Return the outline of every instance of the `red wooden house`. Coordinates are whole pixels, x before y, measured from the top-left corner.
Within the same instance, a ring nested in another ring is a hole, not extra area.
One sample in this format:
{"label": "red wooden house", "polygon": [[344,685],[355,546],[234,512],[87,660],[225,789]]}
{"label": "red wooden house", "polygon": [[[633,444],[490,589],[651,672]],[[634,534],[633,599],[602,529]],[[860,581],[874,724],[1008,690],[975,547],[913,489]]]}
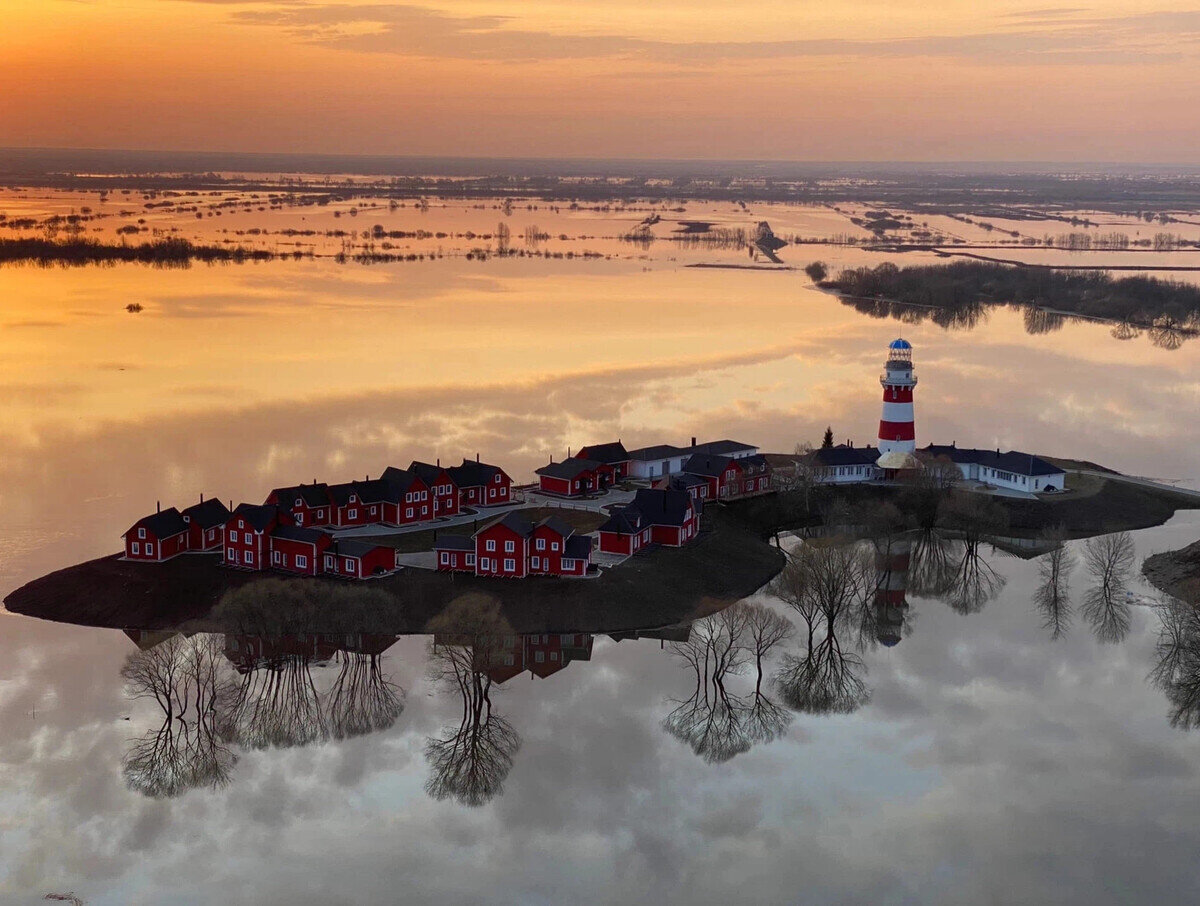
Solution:
{"label": "red wooden house", "polygon": [[611,476],[611,481],[615,483],[628,477],[631,457],[619,440],[614,442],[582,447],[575,456],[600,463],[607,467]]}
{"label": "red wooden house", "polygon": [[162,562],[188,550],[188,524],[176,508],[172,507],[142,518],[124,533],[126,559],[150,562]]}
{"label": "red wooden house", "polygon": [[434,505],[428,485],[414,472],[388,467],[378,481],[379,487],[365,492],[383,501],[382,521],[391,525],[406,525],[414,523],[432,521],[434,517]]}
{"label": "red wooden house", "polygon": [[474,461],[464,459],[462,465],[446,469],[460,493],[460,505],[483,506],[505,505],[512,502],[511,487],[511,478],[500,467],[479,462],[478,458]]}
{"label": "red wooden house", "polygon": [[346,578],[362,579],[391,574],[397,569],[396,550],[390,547],[365,541],[343,539],[335,542],[323,555],[323,571],[328,575]]}
{"label": "red wooden house", "polygon": [[513,637],[497,650],[476,661],[477,669],[485,669],[490,679],[498,685],[527,671],[537,678],[545,678],[559,671],[573,661],[590,661],[593,644],[593,635],[584,633],[564,634],[536,634]]}
{"label": "red wooden house", "polygon": [[707,488],[706,499],[712,500],[737,496],[739,491],[739,479],[742,474],[740,461],[728,457],[703,453],[691,456],[683,466],[683,473],[701,478],[706,482]]}
{"label": "red wooden house", "polygon": [[475,573],[475,543],[472,537],[453,534],[439,534],[434,545],[437,567],[438,571],[447,572],[462,572]]}
{"label": "red wooden house", "polygon": [[552,515],[538,523],[533,529],[529,571],[530,575],[553,575],[582,576],[586,574],[590,561],[592,546],[591,537],[576,535],[574,527],[560,518]]}
{"label": "red wooden house", "polygon": [[407,470],[417,475],[425,484],[429,490],[432,503],[432,513],[434,518],[458,515],[460,511],[460,490],[448,470],[440,466],[440,460],[436,465],[413,460]]}
{"label": "red wooden house", "polygon": [[566,497],[574,497],[585,496],[611,484],[612,468],[595,461],[573,457],[559,462],[551,462],[535,470],[539,478],[539,489],[545,493]]}
{"label": "red wooden house", "polygon": [[188,528],[188,550],[194,552],[219,551],[223,543],[223,527],[230,515],[230,511],[223,502],[215,498],[205,500],[202,496],[200,502],[184,509],[181,515]]}
{"label": "red wooden house", "polygon": [[274,506],[241,503],[233,512],[223,528],[223,560],[226,565],[253,570],[264,570],[270,565],[270,537],[275,528],[282,524],[287,524],[291,516]]}
{"label": "red wooden house", "polygon": [[314,576],[319,574],[323,567],[323,555],[333,542],[329,534],[317,529],[297,526],[279,525],[270,534],[270,564],[272,568],[299,575]]}
{"label": "red wooden house", "polygon": [[699,513],[694,499],[687,491],[674,489],[640,489],[630,504],[616,511],[599,529],[600,549],[605,552],[630,555],[651,543],[680,547],[694,538],[699,530]]}
{"label": "red wooden house", "polygon": [[528,574],[530,558],[530,542],[534,527],[534,523],[520,510],[507,513],[484,526],[474,535],[476,559],[476,575],[513,578],[523,578]]}
{"label": "red wooden house", "polygon": [[273,505],[290,514],[294,523],[299,526],[329,525],[333,519],[333,506],[327,484],[314,482],[310,484],[272,490],[265,501],[265,505]]}
{"label": "red wooden house", "polygon": [[769,492],[772,487],[772,470],[769,462],[763,454],[756,454],[736,460],[742,472],[735,481],[737,490],[733,496],[746,496],[757,495]]}

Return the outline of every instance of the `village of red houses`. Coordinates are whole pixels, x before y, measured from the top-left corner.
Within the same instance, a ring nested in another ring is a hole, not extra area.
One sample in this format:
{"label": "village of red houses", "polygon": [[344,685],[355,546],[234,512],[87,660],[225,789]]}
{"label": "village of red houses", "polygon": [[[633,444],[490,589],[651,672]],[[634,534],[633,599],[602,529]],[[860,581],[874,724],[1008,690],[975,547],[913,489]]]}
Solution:
{"label": "village of red houses", "polygon": [[[127,560],[159,563],[187,553],[219,554],[224,565],[244,570],[273,570],[296,575],[366,579],[416,564],[389,545],[362,537],[436,528],[432,556],[420,564],[443,571],[506,578],[537,576],[586,577],[599,573],[594,556],[599,551],[611,565],[651,545],[682,546],[698,536],[702,503],[768,493],[772,486],[769,463],[754,446],[727,440],[697,445],[694,438],[688,448],[663,445],[628,452],[619,441],[582,448],[575,455],[536,469],[538,483],[516,487],[503,467],[467,458],[457,467],[413,461],[406,470],[389,466],[377,478],[329,484],[317,482],[273,489],[261,504],[242,503],[232,509],[215,497],[182,509],[161,509],[139,520],[124,535]],[[538,514],[571,501],[574,508],[585,500],[607,519],[593,532],[582,533],[559,514],[530,519],[535,497],[540,498]],[[477,525],[481,516],[487,520],[470,534],[455,532],[456,527]]]}
{"label": "village of red houses", "polygon": [[[124,534],[127,560],[161,562],[186,553],[219,553],[225,565],[245,570],[275,570],[297,575],[367,579],[411,566],[500,578],[596,576],[601,563],[610,567],[652,545],[681,547],[698,536],[703,505],[771,493],[777,482],[769,457],[753,445],[727,440],[698,444],[693,436],[689,446],[658,445],[627,451],[620,441],[582,447],[574,456],[536,468],[537,483],[517,487],[503,468],[474,459],[449,467],[414,460],[406,470],[388,466],[378,478],[331,485],[316,483],[272,489],[262,504],[241,503],[232,511],[217,499],[203,500],[181,511],[171,508],[143,517]],[[915,375],[910,342],[898,338],[888,345],[881,381],[884,395],[877,446],[830,445],[788,462],[793,477],[803,470],[810,481],[825,484],[898,481],[919,472],[933,458],[955,469],[962,484],[984,492],[1033,498],[1064,491],[1064,469],[1032,454],[931,445],[917,451],[914,412]],[[435,528],[431,555],[403,555],[394,547],[363,537],[395,534]],[[580,505],[607,518],[593,531],[579,531],[566,516]],[[476,527],[470,535],[453,531],[460,526]]]}

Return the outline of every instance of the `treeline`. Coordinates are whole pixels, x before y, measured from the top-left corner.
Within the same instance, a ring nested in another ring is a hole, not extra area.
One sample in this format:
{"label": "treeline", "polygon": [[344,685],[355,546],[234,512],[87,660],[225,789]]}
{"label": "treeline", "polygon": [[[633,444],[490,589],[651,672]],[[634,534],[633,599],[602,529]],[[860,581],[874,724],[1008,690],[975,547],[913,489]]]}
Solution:
{"label": "treeline", "polygon": [[180,238],[166,238],[140,244],[109,244],[90,239],[77,238],[59,241],[40,238],[22,238],[18,239],[0,239],[0,263],[30,263],[46,266],[57,264],[64,266],[130,262],[162,266],[185,267],[194,261],[209,263],[226,262],[237,263],[254,260],[269,260],[276,256],[270,251],[231,247],[199,245]]}
{"label": "treeline", "polygon": [[977,313],[981,305],[1004,305],[1022,308],[1046,309],[1121,322],[1148,328],[1167,323],[1193,333],[1200,325],[1200,287],[1143,276],[1115,279],[1101,272],[1060,271],[1046,268],[1025,268],[979,262],[958,262],[946,265],[926,265],[900,268],[891,263],[843,270],[836,280],[821,284],[855,299],[874,300],[931,308],[946,313],[947,324],[956,322],[954,312]]}

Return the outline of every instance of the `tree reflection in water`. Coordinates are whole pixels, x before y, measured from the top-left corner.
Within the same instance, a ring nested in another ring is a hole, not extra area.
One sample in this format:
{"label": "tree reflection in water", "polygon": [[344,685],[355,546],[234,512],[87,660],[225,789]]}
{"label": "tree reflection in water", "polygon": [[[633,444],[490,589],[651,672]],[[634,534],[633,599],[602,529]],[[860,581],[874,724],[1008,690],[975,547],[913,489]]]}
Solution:
{"label": "tree reflection in water", "polygon": [[311,672],[312,655],[306,652],[279,651],[262,665],[244,672],[230,714],[231,739],[244,748],[256,749],[304,746],[328,738],[328,725]]}
{"label": "tree reflection in water", "polygon": [[128,695],[135,698],[153,698],[163,711],[162,725],[135,740],[123,759],[122,772],[129,787],[151,798],[171,798],[197,787],[222,787],[229,782],[237,757],[226,744],[227,733],[225,720],[235,688],[225,667],[220,636],[204,634],[187,638],[177,635],[128,657],[120,672]]}
{"label": "tree reflection in water", "polygon": [[1156,647],[1157,664],[1151,674],[1152,680],[1164,691],[1170,707],[1169,717],[1172,727],[1188,730],[1200,727],[1200,609],[1193,605],[1167,595],[1154,607],[1161,622]]}
{"label": "tree reflection in water", "polygon": [[424,754],[431,770],[424,789],[436,800],[452,799],[466,806],[481,806],[501,792],[522,740],[508,720],[493,711],[491,696],[494,682],[488,672],[501,667],[509,646],[504,640],[515,637],[511,628],[500,613],[497,602],[471,594],[455,601],[429,625],[434,632],[429,655],[430,678],[440,687],[458,690],[461,698],[460,722],[445,729],[440,736],[428,738]]}
{"label": "tree reflection in water", "polygon": [[1075,557],[1065,545],[1065,530],[1061,527],[1055,527],[1043,533],[1043,539],[1051,545],[1050,550],[1038,558],[1039,584],[1033,596],[1034,607],[1043,615],[1043,628],[1049,631],[1052,639],[1058,639],[1068,630],[1073,613],[1069,592],[1069,578],[1075,564]]}
{"label": "tree reflection in water", "polygon": [[1131,536],[1127,531],[1090,538],[1085,542],[1083,560],[1095,584],[1085,593],[1081,614],[1092,626],[1097,640],[1104,643],[1116,643],[1125,639],[1131,624],[1131,611],[1128,599],[1128,580],[1135,558],[1135,547]]}
{"label": "tree reflection in water", "polygon": [[[687,641],[672,643],[672,652],[690,668],[694,676],[693,691],[688,698],[674,701],[675,707],[662,722],[665,730],[691,747],[693,752],[709,763],[724,762],[750,749],[754,744],[774,740],[784,733],[790,723],[791,715],[772,700],[763,690],[764,663],[771,650],[791,636],[793,628],[789,621],[763,605],[742,602],[693,624]],[[728,678],[744,673],[752,664],[756,674],[753,689],[747,693],[731,691]]]}
{"label": "tree reflection in water", "polygon": [[799,615],[806,644],[802,654],[786,654],[774,681],[784,703],[792,709],[807,713],[850,713],[870,699],[870,692],[860,675],[866,670],[862,658],[842,644],[838,633],[852,631],[872,602],[879,577],[871,555],[859,544],[820,546],[802,544],[790,554],[783,570],[772,584],[772,591]]}
{"label": "tree reflection in water", "polygon": [[1006,580],[982,557],[982,543],[1007,525],[1006,512],[986,494],[969,492],[956,492],[944,501],[939,511],[939,523],[954,534],[960,542],[954,557],[950,560],[939,597],[953,609],[962,614],[977,613],[1003,589]]}

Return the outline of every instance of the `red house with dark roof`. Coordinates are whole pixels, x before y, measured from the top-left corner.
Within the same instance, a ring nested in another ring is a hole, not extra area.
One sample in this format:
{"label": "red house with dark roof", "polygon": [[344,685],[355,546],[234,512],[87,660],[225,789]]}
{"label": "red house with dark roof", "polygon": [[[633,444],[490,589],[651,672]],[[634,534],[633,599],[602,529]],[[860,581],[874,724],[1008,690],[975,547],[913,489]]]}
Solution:
{"label": "red house with dark roof", "polygon": [[284,488],[278,488],[271,491],[264,503],[276,506],[288,512],[297,526],[329,525],[333,518],[333,506],[329,493],[329,485],[322,483],[314,482],[310,484]]}
{"label": "red house with dark roof", "polygon": [[331,536],[327,533],[317,529],[298,526],[279,525],[270,534],[270,567],[297,575],[316,576],[323,570],[322,557],[333,543]]}
{"label": "red house with dark roof", "polygon": [[446,470],[450,478],[459,490],[460,505],[485,506],[505,505],[512,502],[511,479],[500,467],[480,462],[464,459],[460,466],[451,467]]}
{"label": "red house with dark roof", "polygon": [[606,466],[612,482],[618,482],[628,477],[631,457],[619,440],[615,442],[586,446],[580,449],[576,455],[578,458],[590,460]]}
{"label": "red house with dark roof", "polygon": [[187,548],[192,552],[219,551],[223,543],[223,526],[230,516],[230,512],[226,505],[218,499],[210,498],[206,500],[202,497],[200,502],[184,509],[181,515],[188,528]]}
{"label": "red house with dark roof", "polygon": [[601,488],[603,479],[602,472],[611,480],[612,470],[600,463],[576,457],[557,462],[553,461],[535,470],[539,478],[539,489],[544,493],[567,497],[584,496]]}
{"label": "red house with dark roof", "polygon": [[374,493],[383,501],[383,522],[397,526],[432,521],[435,515],[434,504],[429,487],[416,473],[392,467],[388,467],[379,481],[381,485]]}
{"label": "red house with dark roof", "polygon": [[694,499],[687,491],[674,489],[640,489],[631,503],[615,511],[599,530],[600,550],[611,553],[630,555],[651,543],[673,546],[682,546],[697,536],[699,529],[699,513]]}
{"label": "red house with dark roof", "polygon": [[574,527],[559,517],[553,515],[535,524],[522,511],[516,510],[496,519],[479,529],[472,538],[453,534],[440,534],[435,543],[436,567],[441,571],[467,572],[482,576],[521,578],[530,575],[557,576],[585,576],[591,562],[592,539],[588,536],[575,534]]}
{"label": "red house with dark roof", "polygon": [[460,490],[448,470],[440,466],[440,460],[436,465],[413,460],[407,471],[417,475],[425,484],[429,490],[432,503],[432,514],[434,518],[458,515],[460,511]]}
{"label": "red house with dark roof", "polygon": [[150,562],[162,562],[188,550],[188,524],[176,508],[172,507],[142,518],[124,533],[126,558]]}
{"label": "red house with dark roof", "polygon": [[270,564],[271,534],[278,526],[287,524],[291,516],[275,506],[241,503],[233,512],[223,528],[223,561],[226,565],[252,570],[265,570]]}
{"label": "red house with dark roof", "polygon": [[362,579],[391,574],[397,569],[395,548],[364,541],[344,539],[334,542],[323,554],[323,570],[326,574],[343,578]]}
{"label": "red house with dark roof", "polygon": [[434,548],[438,572],[460,572],[475,573],[475,543],[472,537],[453,534],[440,534],[435,541]]}
{"label": "red house with dark roof", "polygon": [[742,474],[740,460],[714,454],[700,453],[692,456],[685,463],[682,470],[684,474],[695,476],[705,480],[707,487],[706,499],[711,500],[737,496],[739,489],[738,479]]}

